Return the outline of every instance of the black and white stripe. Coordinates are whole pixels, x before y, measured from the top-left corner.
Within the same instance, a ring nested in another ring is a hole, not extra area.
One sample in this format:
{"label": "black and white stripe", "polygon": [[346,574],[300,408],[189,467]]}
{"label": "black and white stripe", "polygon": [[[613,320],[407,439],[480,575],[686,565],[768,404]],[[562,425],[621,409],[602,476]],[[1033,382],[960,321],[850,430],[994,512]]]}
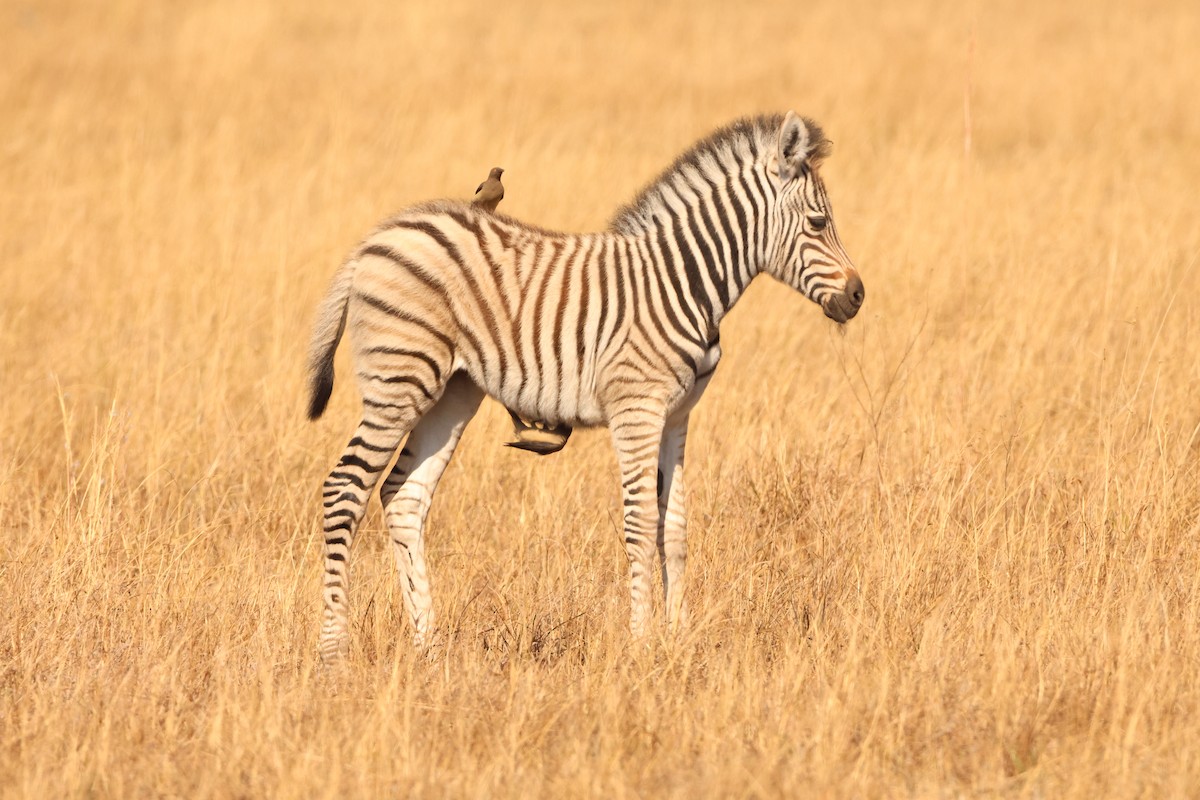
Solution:
{"label": "black and white stripe", "polygon": [[855,315],[863,299],[863,285],[837,237],[818,167],[829,147],[817,125],[791,114],[736,122],[695,145],[616,215],[608,233],[564,234],[541,230],[466,203],[443,201],[413,207],[376,228],[339,271],[319,313],[313,340],[311,418],[322,414],[333,386],[332,358],[344,328],[350,331],[364,407],[362,421],[325,483],[325,608],[320,650],[326,661],[338,659],[347,645],[349,553],[369,495],[403,441],[404,448],[380,491],[418,643],[428,640],[433,618],[423,542],[424,523],[433,494],[464,428],[486,393],[525,418],[572,426],[609,426],[620,463],[632,599],[631,628],[636,635],[644,631],[650,604],[652,559],[656,548],[661,556],[668,620],[675,627],[686,619],[683,586],[686,555],[683,466],[688,416],[720,360],[719,324],[756,275],[765,272],[803,292],[839,323]]}

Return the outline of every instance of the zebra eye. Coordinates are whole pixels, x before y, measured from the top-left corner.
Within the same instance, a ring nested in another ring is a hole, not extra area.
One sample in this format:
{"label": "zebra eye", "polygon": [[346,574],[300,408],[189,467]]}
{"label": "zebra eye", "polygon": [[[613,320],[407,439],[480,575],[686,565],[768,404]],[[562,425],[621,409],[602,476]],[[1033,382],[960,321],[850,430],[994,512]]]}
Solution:
{"label": "zebra eye", "polygon": [[818,232],[823,230],[827,227],[828,221],[825,216],[813,216],[808,218],[809,223],[813,230]]}

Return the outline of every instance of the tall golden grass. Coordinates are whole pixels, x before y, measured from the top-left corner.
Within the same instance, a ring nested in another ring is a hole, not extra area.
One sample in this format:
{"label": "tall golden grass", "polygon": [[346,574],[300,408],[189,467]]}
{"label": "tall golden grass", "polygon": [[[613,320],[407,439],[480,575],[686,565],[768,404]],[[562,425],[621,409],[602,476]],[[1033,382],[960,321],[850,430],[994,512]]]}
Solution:
{"label": "tall golden grass", "polygon": [[[1200,103],[1200,8],[1193,2],[932,3],[592,4],[337,3],[117,3],[13,2],[0,6],[0,253],[2,257],[0,468],[0,795],[13,797],[692,796],[1200,796],[1200,472],[1197,468],[1200,372]],[[692,140],[738,115],[791,108],[820,120],[836,143],[825,172],[841,234],[867,282],[867,306],[842,335],[804,299],[764,278],[727,321],[723,366],[694,416],[689,456],[693,628],[679,641],[630,642],[614,460],[604,431],[579,433],[562,454],[543,460],[503,448],[507,416],[490,403],[471,427],[433,507],[429,544],[444,646],[429,659],[413,653],[378,510],[372,510],[355,547],[353,663],[335,680],[318,670],[319,483],[356,422],[356,392],[343,380],[325,420],[304,423],[302,365],[310,315],[339,259],[380,217],[414,200],[468,194],[493,164],[506,167],[507,212],[549,228],[593,229]]]}

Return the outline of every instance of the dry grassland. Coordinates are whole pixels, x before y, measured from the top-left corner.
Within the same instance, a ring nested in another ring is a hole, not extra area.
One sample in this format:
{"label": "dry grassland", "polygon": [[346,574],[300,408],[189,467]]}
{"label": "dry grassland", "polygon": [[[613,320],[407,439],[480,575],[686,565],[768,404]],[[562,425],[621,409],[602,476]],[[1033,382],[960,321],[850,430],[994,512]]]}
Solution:
{"label": "dry grassland", "polygon": [[[9,3],[0,6],[0,403],[0,795],[8,797],[635,797],[1180,797],[1200,795],[1199,359],[1200,7],[1190,0],[1147,2],[674,4],[406,3]],[[804,299],[763,278],[725,324],[723,365],[694,417],[689,452],[693,629],[681,640],[631,644],[614,460],[604,431],[578,433],[564,453],[544,460],[502,448],[508,419],[490,402],[470,429],[432,510],[430,554],[445,643],[434,659],[414,655],[377,507],[356,543],[353,665],[335,682],[317,670],[320,482],[356,422],[356,392],[344,379],[324,420],[304,422],[302,364],[311,313],[338,261],[381,216],[418,199],[468,194],[494,163],[507,167],[507,212],[548,227],[592,230],[695,137],[741,114],[792,108],[821,120],[836,143],[826,173],[841,234],[867,282],[867,306],[842,335]]]}

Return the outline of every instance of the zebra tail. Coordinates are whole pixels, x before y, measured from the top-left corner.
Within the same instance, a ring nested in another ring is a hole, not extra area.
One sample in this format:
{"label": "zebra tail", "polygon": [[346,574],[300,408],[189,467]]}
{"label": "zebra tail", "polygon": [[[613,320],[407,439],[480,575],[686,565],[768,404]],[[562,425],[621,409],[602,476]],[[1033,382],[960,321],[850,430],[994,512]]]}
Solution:
{"label": "zebra tail", "polygon": [[334,356],[345,327],[348,301],[355,271],[356,259],[350,259],[340,267],[318,310],[311,340],[308,361],[310,388],[308,415],[309,420],[317,420],[326,409],[334,384]]}

